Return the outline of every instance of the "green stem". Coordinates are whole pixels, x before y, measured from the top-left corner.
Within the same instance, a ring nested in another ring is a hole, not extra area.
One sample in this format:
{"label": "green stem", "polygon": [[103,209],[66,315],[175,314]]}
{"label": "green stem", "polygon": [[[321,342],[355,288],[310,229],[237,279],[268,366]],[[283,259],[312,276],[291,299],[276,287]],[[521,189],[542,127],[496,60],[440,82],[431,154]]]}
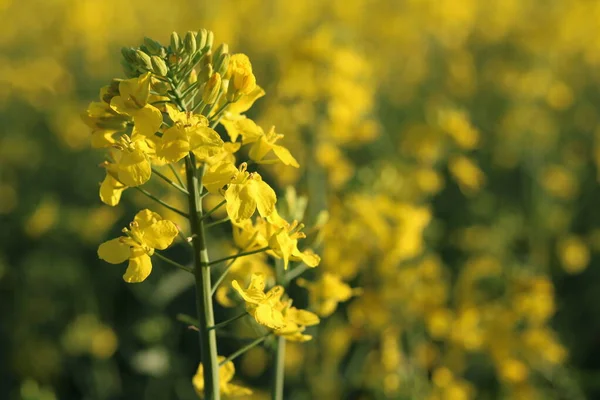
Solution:
{"label": "green stem", "polygon": [[153,256],[154,255],[158,257],[158,258],[178,268],[190,273],[193,273],[193,270],[190,268],[182,265],[168,258],[157,252],[154,252]]}
{"label": "green stem", "polygon": [[217,205],[205,213],[204,213],[202,217],[202,221],[203,221],[225,204],[226,204],[226,200],[223,200]]}
{"label": "green stem", "polygon": [[168,165],[170,169],[174,175],[181,186],[185,188],[185,184],[181,176],[177,170],[173,165],[174,164],[169,163]]}
{"label": "green stem", "polygon": [[221,366],[228,362],[233,360],[264,341],[270,336],[271,336],[271,333],[270,333],[258,338],[249,344],[243,347],[237,351],[233,353],[225,359],[219,363],[219,366]]}
{"label": "green stem", "polygon": [[197,328],[199,324],[198,320],[196,319],[191,316],[184,314],[177,314],[176,319],[181,322],[195,327]]}
{"label": "green stem", "polygon": [[189,195],[188,191],[183,187],[179,185],[172,180],[168,177],[161,173],[155,168],[153,167],[152,169],[153,173],[160,177],[161,178],[166,182],[178,190],[186,195]]}
{"label": "green stem", "polygon": [[[214,283],[212,289],[212,293],[214,296],[214,294],[228,273],[230,269],[236,260],[236,258],[234,258],[227,264],[222,273],[219,277]],[[240,250],[237,254],[237,255],[241,254],[243,250]]]}
{"label": "green stem", "polygon": [[[277,339],[275,346],[275,363],[273,371],[272,386],[271,395],[272,393],[272,400],[283,400],[284,379],[285,377],[284,371],[285,353],[285,347],[286,343],[284,337],[280,336]],[[275,271],[276,283],[284,286],[288,285],[285,279],[285,272],[283,262],[281,259],[275,261]]]}
{"label": "green stem", "polygon": [[241,314],[222,322],[214,325],[207,328],[208,330],[212,330],[220,328],[229,324],[230,323],[235,321],[248,315],[249,315],[248,312],[245,312]]}
{"label": "green stem", "polygon": [[286,342],[284,337],[279,336],[276,343],[274,372],[272,388],[272,400],[283,400],[285,371],[284,372],[285,352],[285,348]]}
{"label": "green stem", "polygon": [[190,220],[195,255],[194,259],[195,265],[194,271],[196,287],[196,300],[199,325],[199,335],[205,387],[204,398],[211,400],[220,400],[220,395],[216,335],[215,331],[207,328],[214,325],[214,319],[211,289],[210,263],[207,248],[202,217],[202,202],[200,198],[202,190],[202,180],[205,170],[204,164],[197,175],[195,155],[191,152],[186,159],[186,168],[187,186],[191,194],[189,198]]}
{"label": "green stem", "polygon": [[163,206],[168,209],[186,218],[190,218],[188,214],[172,206],[160,199],[156,197],[147,191],[141,188],[136,186],[137,187],[133,187],[150,198]]}
{"label": "green stem", "polygon": [[268,246],[266,247],[251,251],[237,254],[212,261],[208,263],[209,266],[217,264],[227,260],[236,259],[243,256],[254,254],[266,251],[270,249],[270,247]]}
{"label": "green stem", "polygon": [[214,221],[210,223],[205,224],[205,227],[208,228],[218,225],[222,223],[224,223],[230,220],[230,219],[228,216],[221,219]]}
{"label": "green stem", "polygon": [[287,273],[284,276],[284,283],[287,284],[287,282],[290,282],[299,276],[303,273],[308,269],[307,265],[303,263],[303,264],[299,265],[295,268],[291,270]]}

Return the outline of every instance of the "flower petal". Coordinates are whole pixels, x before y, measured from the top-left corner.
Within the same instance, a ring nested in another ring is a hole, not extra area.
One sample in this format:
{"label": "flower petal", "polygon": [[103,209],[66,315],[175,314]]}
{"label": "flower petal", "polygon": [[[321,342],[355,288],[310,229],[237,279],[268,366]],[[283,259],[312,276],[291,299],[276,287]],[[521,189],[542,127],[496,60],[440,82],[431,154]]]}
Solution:
{"label": "flower petal", "polygon": [[178,234],[178,230],[175,224],[168,220],[161,220],[151,225],[143,230],[144,234],[143,240],[149,247],[161,250],[163,250],[170,246],[174,239]]}
{"label": "flower petal", "polygon": [[133,113],[132,114],[134,122],[134,126],[132,135],[139,134],[151,137],[158,131],[161,126],[163,121],[162,114],[158,108],[148,104]]}
{"label": "flower petal", "polygon": [[122,193],[127,187],[116,180],[111,175],[107,174],[105,178],[100,187],[99,195],[102,202],[110,206],[115,206],[119,203]]}
{"label": "flower petal", "polygon": [[136,283],[143,282],[150,274],[152,269],[151,258],[147,254],[143,253],[135,257],[131,258],[127,269],[123,277],[124,280],[129,283]]}
{"label": "flower petal", "polygon": [[125,261],[130,258],[131,252],[130,247],[122,242],[121,238],[116,238],[103,243],[99,247],[97,252],[100,259],[101,259],[112,264],[119,264]]}
{"label": "flower petal", "polygon": [[145,153],[139,150],[134,150],[132,151],[125,151],[117,165],[117,173],[119,181],[128,186],[133,187],[141,185],[148,181],[151,175],[151,165]]}

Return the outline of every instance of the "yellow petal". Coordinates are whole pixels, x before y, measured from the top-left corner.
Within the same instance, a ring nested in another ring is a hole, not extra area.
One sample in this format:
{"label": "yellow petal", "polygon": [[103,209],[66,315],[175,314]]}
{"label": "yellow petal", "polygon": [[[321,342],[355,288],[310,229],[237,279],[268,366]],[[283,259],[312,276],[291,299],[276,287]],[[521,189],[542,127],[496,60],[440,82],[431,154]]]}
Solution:
{"label": "yellow petal", "polygon": [[149,247],[161,250],[166,249],[173,241],[178,234],[178,230],[175,224],[168,220],[161,220],[151,225],[143,230],[144,234],[143,240]]}
{"label": "yellow petal", "polygon": [[142,282],[148,277],[151,272],[152,268],[151,259],[147,254],[143,253],[137,256],[130,259],[128,267],[123,277],[124,280],[129,283],[137,283]]}
{"label": "yellow petal", "polygon": [[238,170],[233,163],[227,161],[209,167],[206,171],[202,181],[205,188],[211,193],[215,194],[226,185],[229,184],[238,172]]}
{"label": "yellow petal", "polygon": [[131,254],[130,247],[122,242],[120,238],[116,238],[101,244],[98,249],[98,254],[99,258],[103,260],[112,264],[117,264],[125,262],[129,258]]}
{"label": "yellow petal", "polygon": [[318,324],[320,321],[319,317],[315,314],[311,312],[305,310],[301,310],[295,309],[294,322],[298,324],[306,326],[310,326]]}
{"label": "yellow petal", "polygon": [[296,251],[292,254],[297,257],[309,267],[314,267],[318,266],[321,260],[321,258],[311,250],[309,249],[308,249],[303,252],[298,251],[296,247]]}
{"label": "yellow petal", "polygon": [[110,206],[115,206],[119,203],[122,193],[127,187],[119,182],[111,176],[108,173],[105,178],[100,187],[99,195],[102,202]]}
{"label": "yellow petal", "polygon": [[259,213],[263,217],[268,217],[275,209],[276,195],[273,189],[257,175],[247,183],[249,195],[255,200]]}
{"label": "yellow petal", "polygon": [[132,135],[139,134],[150,137],[155,135],[154,134],[158,131],[161,126],[163,121],[162,114],[158,108],[148,104],[141,109],[137,110],[132,114],[134,122],[134,126]]}
{"label": "yellow petal", "polygon": [[168,161],[172,163],[176,162],[184,158],[188,154],[190,147],[186,133],[184,129],[177,126],[173,126],[165,131],[160,141],[160,146],[157,152],[157,156],[165,158]]}
{"label": "yellow petal", "polygon": [[231,184],[225,192],[224,197],[227,202],[226,207],[227,213],[232,221],[237,222],[252,217],[257,206],[257,203],[249,191],[248,185],[244,184]]}
{"label": "yellow petal", "polygon": [[262,88],[256,85],[253,91],[243,96],[237,101],[233,104],[229,105],[227,111],[232,114],[241,114],[250,109],[256,100],[264,96],[265,92]]}
{"label": "yellow petal", "polygon": [[146,104],[148,100],[151,80],[151,74],[152,73],[148,72],[138,77],[124,80],[119,83],[119,92],[120,96],[126,99],[132,98],[137,105],[142,106]]}
{"label": "yellow petal", "polygon": [[248,388],[244,387],[234,384],[229,383],[222,386],[221,391],[222,394],[232,398],[237,397],[246,397],[252,395],[253,391]]}
{"label": "yellow petal", "polygon": [[143,230],[149,227],[153,224],[157,222],[162,220],[162,218],[159,214],[148,209],[145,209],[140,211],[135,215],[134,220],[139,228]]}
{"label": "yellow petal", "polygon": [[189,132],[189,141],[191,150],[193,151],[199,161],[203,161],[223,151],[224,142],[220,137],[218,133],[209,127],[198,126]]}
{"label": "yellow petal", "polygon": [[235,126],[238,131],[241,135],[243,139],[242,142],[244,144],[251,143],[257,141],[260,137],[264,136],[264,131],[252,120],[248,118],[244,118],[235,122]]}
{"label": "yellow petal", "polygon": [[288,149],[282,146],[278,145],[272,145],[272,149],[276,156],[281,160],[283,164],[293,166],[291,167],[299,168],[299,165],[297,161],[292,155]]}
{"label": "yellow petal", "polygon": [[253,310],[252,314],[256,321],[260,324],[264,326],[268,327],[272,329],[278,329],[283,327],[285,323],[282,313],[274,308],[267,304],[260,304]]}
{"label": "yellow petal", "polygon": [[151,165],[145,153],[139,150],[124,151],[121,159],[117,165],[117,172],[118,180],[124,184],[131,187],[142,185],[150,179],[151,173]]}
{"label": "yellow petal", "polygon": [[258,304],[264,300],[264,293],[254,290],[250,290],[246,291],[238,284],[237,280],[233,280],[231,284],[234,290],[243,298],[245,302],[252,304]]}
{"label": "yellow petal", "polygon": [[261,136],[258,140],[254,142],[250,149],[248,154],[250,159],[256,161],[261,161],[273,148],[272,144],[268,142],[264,136]]}
{"label": "yellow petal", "polygon": [[[235,374],[235,367],[232,361],[229,361],[219,367],[219,375],[220,385],[226,384],[232,380]],[[219,357],[223,359],[225,358],[223,357]],[[220,363],[223,360],[219,360]]]}

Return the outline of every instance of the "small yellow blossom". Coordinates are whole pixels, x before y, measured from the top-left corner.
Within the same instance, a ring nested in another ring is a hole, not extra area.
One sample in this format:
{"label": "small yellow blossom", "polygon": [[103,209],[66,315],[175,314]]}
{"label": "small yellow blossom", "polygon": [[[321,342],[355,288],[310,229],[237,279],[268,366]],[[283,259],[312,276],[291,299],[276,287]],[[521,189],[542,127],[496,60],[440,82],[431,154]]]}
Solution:
{"label": "small yellow blossom", "polygon": [[[244,397],[252,395],[252,391],[245,387],[231,383],[232,380],[235,374],[235,367],[233,361],[229,361],[224,364],[219,366],[219,388],[221,395],[228,398],[235,397]],[[197,371],[192,380],[193,385],[196,392],[202,399],[204,396],[204,380],[203,376],[204,372],[202,363],[200,363],[198,367]],[[219,363],[223,362],[226,358],[222,356],[218,356],[218,361]]]}
{"label": "small yellow blossom", "polygon": [[164,157],[167,161],[172,163],[181,160],[191,151],[196,155],[198,161],[205,161],[209,158],[223,151],[224,147],[224,143],[216,131],[210,128],[206,117],[186,112],[180,112],[170,105],[166,105],[167,111],[174,125],[164,131],[157,153],[158,157]]}
{"label": "small yellow blossom", "polygon": [[575,235],[570,235],[559,240],[558,245],[558,254],[563,268],[567,273],[574,274],[580,273],[586,269],[590,262],[590,251],[588,245],[579,237]]}
{"label": "small yellow blossom", "polygon": [[100,187],[100,198],[106,205],[115,206],[119,202],[122,192],[128,187],[140,186],[148,181],[151,175],[151,164],[149,156],[145,151],[144,140],[132,141],[127,135],[123,135],[120,139],[118,143],[114,144],[114,150],[112,153],[113,162],[106,162],[102,165],[106,168],[106,176]]}
{"label": "small yellow blossom", "polygon": [[246,55],[240,53],[231,55],[228,70],[226,75],[230,80],[230,86],[231,100],[234,101],[241,95],[247,95],[253,91],[256,87],[256,79],[252,71],[252,66],[249,59]]}
{"label": "small yellow blossom", "polygon": [[320,262],[320,257],[311,250],[309,249],[302,251],[298,250],[298,240],[307,237],[304,233],[299,231],[305,226],[297,221],[293,221],[291,224],[287,223],[273,234],[269,238],[269,245],[270,249],[269,253],[284,260],[284,269],[287,269],[289,261],[301,261],[310,267],[316,267]]}
{"label": "small yellow blossom", "polygon": [[338,303],[349,300],[352,296],[359,295],[363,290],[356,288],[354,289],[344,282],[339,275],[328,272],[324,272],[318,281],[314,282],[310,282],[301,278],[297,280],[298,285],[309,290],[310,301],[311,307],[316,310],[317,314],[322,317],[326,317],[332,314],[336,310]]}
{"label": "small yellow blossom", "polygon": [[151,74],[149,72],[136,78],[121,81],[119,84],[119,95],[112,98],[110,104],[113,109],[121,114],[127,115],[132,117],[134,122],[133,135],[139,134],[150,137],[154,135],[162,125],[163,119],[160,110],[147,102],[150,96]]}
{"label": "small yellow blossom", "polygon": [[[243,144],[252,144],[249,151],[249,155],[250,159],[259,163],[270,163],[278,160],[285,165],[289,165],[298,168],[299,164],[291,154],[289,150],[283,146],[276,144],[285,135],[275,133],[275,127],[271,127],[269,131],[265,133],[262,128],[255,124],[251,119],[246,118],[235,122],[232,130],[233,134],[241,134],[243,139]],[[276,158],[274,159],[263,159],[272,151]]]}
{"label": "small yellow blossom", "polygon": [[257,209],[261,216],[266,217],[272,214],[275,209],[276,195],[274,191],[268,184],[263,181],[261,176],[257,172],[248,173],[244,163],[239,172],[223,194],[227,202],[226,209],[231,220],[235,223],[251,217]]}
{"label": "small yellow blossom", "polygon": [[318,324],[320,321],[318,316],[311,312],[304,310],[300,310],[291,306],[291,301],[286,302],[280,302],[279,307],[283,315],[284,321],[284,326],[273,331],[277,336],[281,336],[290,341],[303,342],[311,340],[313,336],[304,334],[302,333],[306,330],[306,326],[310,326]]}
{"label": "small yellow blossom", "polygon": [[260,274],[252,274],[250,283],[247,289],[243,289],[236,280],[232,281],[232,286],[244,300],[246,304],[246,308],[249,314],[253,316],[257,323],[273,329],[281,329],[285,324],[284,317],[281,310],[276,307],[279,303],[284,291],[283,286],[275,286],[266,293],[264,292],[266,284],[264,275]]}
{"label": "small yellow blossom", "polygon": [[128,116],[120,114],[111,108],[109,103],[104,100],[105,96],[109,89],[108,86],[101,89],[100,96],[101,101],[95,102],[91,102],[82,117],[85,124],[92,129],[92,134],[91,143],[93,148],[104,148],[109,147],[116,142],[114,135],[118,132],[124,131],[130,118]]}
{"label": "small yellow blossom", "polygon": [[127,235],[110,240],[100,245],[98,249],[98,254],[100,258],[112,264],[119,264],[129,259],[129,265],[123,277],[126,282],[135,283],[144,281],[151,272],[152,266],[150,257],[155,249],[164,250],[171,244],[178,233],[178,229],[172,221],[162,219],[161,215],[146,209],[138,212],[128,229],[124,227],[123,232]]}

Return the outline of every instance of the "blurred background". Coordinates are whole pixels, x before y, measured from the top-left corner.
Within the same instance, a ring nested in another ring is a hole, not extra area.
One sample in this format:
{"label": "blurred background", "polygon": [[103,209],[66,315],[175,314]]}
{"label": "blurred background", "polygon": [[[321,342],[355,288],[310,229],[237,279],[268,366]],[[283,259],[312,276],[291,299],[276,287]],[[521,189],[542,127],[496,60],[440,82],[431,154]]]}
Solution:
{"label": "blurred background", "polygon": [[[302,168],[263,169],[280,195],[289,184],[308,199],[307,225],[313,224],[319,211],[328,210],[330,217],[322,232],[322,265],[306,276],[308,280],[344,282],[364,292],[341,304],[317,328],[313,342],[287,346],[286,399],[600,399],[600,224],[598,177],[600,162],[600,34],[600,2],[589,0],[376,0],[234,1],[0,0],[0,398],[13,400],[98,399],[195,399],[191,381],[199,358],[196,334],[175,319],[178,313],[194,314],[193,288],[188,277],[159,265],[144,285],[127,285],[120,279],[124,269],[97,260],[97,245],[118,232],[147,201],[128,190],[116,209],[101,204],[98,193],[103,155],[90,149],[90,133],[79,116],[110,78],[124,76],[119,67],[121,46],[138,46],[146,35],[167,45],[170,31],[213,29],[216,41],[250,56],[258,82],[267,91],[249,113],[264,126],[275,125]],[[237,377],[255,390],[255,399],[267,398],[272,354],[258,347],[236,361]],[[319,307],[319,299],[310,299],[305,289],[293,285],[291,292],[297,304]],[[226,246],[231,234],[224,228],[213,235],[213,250]],[[219,343],[229,352],[240,345],[223,337]],[[218,305],[218,320],[233,312]]]}

